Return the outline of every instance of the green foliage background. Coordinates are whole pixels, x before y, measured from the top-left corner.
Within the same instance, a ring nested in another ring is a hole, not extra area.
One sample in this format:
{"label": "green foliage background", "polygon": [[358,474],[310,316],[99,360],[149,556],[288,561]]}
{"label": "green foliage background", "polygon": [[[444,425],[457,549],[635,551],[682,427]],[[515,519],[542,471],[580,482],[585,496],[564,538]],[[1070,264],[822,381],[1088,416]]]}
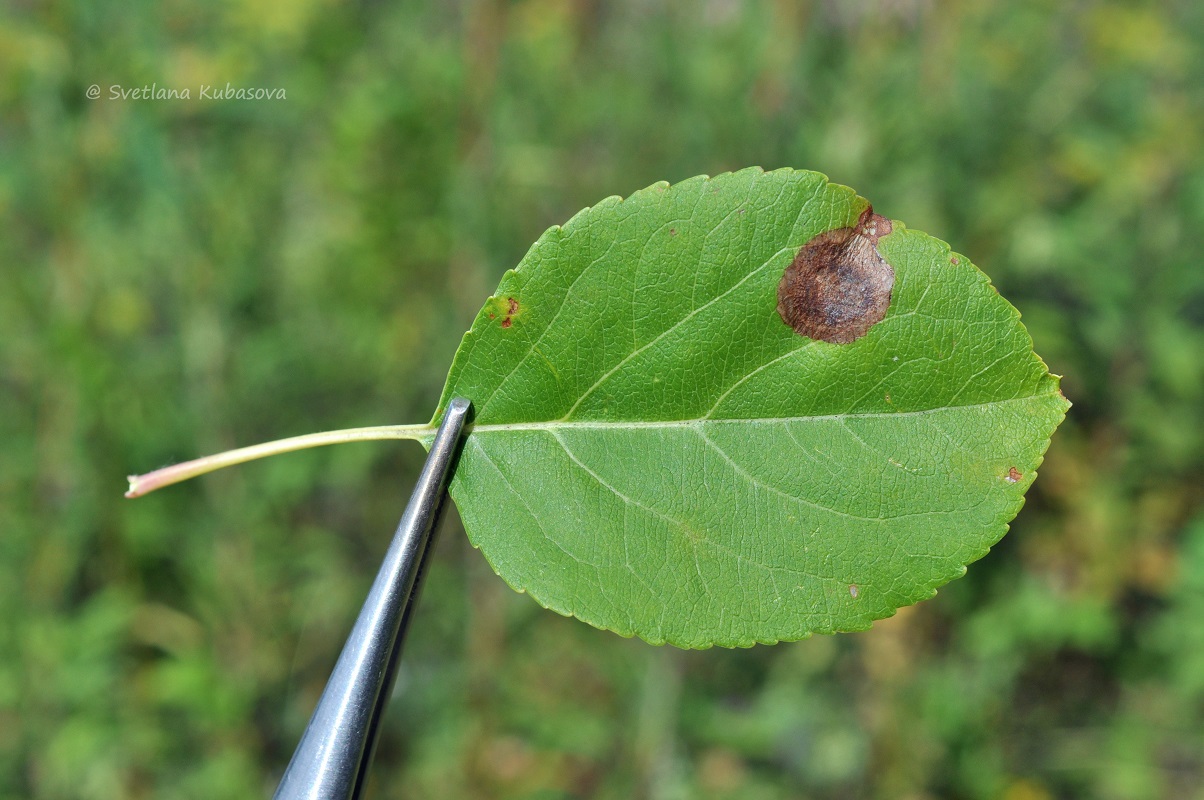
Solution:
{"label": "green foliage background", "polygon": [[[387,797],[1204,797],[1204,156],[1204,4],[1176,2],[655,2],[266,3],[261,0],[106,4],[56,1],[0,5],[0,754],[0,795],[48,798],[268,796],[324,682],[409,491],[422,451],[413,442],[351,445],[244,466],[131,503],[120,498],[126,473],[233,446],[318,429],[427,419],[460,336],[501,275],[545,229],[611,193],[752,165],[814,168],[870,197],[879,212],[946,240],[975,260],[1022,312],[1037,345],[1075,404],[1010,535],[963,579],[867,633],[740,651],[682,652],[626,640],[544,611],[497,579],[450,516],[443,530],[375,767],[373,796]],[[284,101],[196,100],[200,84],[286,88]],[[110,100],[110,85],[192,88],[192,101]]]}

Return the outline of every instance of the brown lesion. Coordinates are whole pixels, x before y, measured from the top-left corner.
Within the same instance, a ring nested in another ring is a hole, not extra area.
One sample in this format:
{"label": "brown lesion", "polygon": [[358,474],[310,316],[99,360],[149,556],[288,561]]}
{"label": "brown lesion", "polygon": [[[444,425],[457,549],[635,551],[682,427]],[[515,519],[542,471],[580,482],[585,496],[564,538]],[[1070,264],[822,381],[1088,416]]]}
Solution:
{"label": "brown lesion", "polygon": [[[510,328],[513,323],[513,319],[518,313],[520,309],[520,303],[513,297],[506,297],[506,312],[500,324],[502,328]],[[493,318],[492,312],[489,318]]]}
{"label": "brown lesion", "polygon": [[798,335],[838,344],[850,343],[864,336],[871,327],[883,319],[890,304],[895,275],[890,265],[882,258],[877,249],[878,239],[892,232],[892,221],[874,213],[872,207],[867,207],[854,226],[832,230],[819,234],[804,245],[784,273],[778,288],[778,314]]}

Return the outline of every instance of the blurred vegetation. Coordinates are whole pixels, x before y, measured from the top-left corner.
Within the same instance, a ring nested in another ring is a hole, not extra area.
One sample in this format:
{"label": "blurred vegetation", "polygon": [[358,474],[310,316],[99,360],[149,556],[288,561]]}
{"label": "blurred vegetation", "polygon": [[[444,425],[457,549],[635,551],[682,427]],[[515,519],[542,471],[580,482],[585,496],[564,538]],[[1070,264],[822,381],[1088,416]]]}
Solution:
{"label": "blurred vegetation", "polygon": [[[612,193],[750,165],[816,168],[870,198],[878,209],[967,252],[1023,312],[1037,345],[1075,404],[1010,535],[960,581],[866,633],[742,651],[685,652],[648,647],[545,612],[498,580],[448,515],[374,769],[372,797],[1204,798],[1204,4],[1191,0],[1155,2],[920,0],[737,3],[631,0],[411,3],[8,1],[0,14],[0,795],[40,798],[268,797],[337,654],[410,489],[422,452],[412,442],[350,445],[235,468],[133,503],[122,499],[123,475],[220,449],[318,429],[427,420],[460,335],[494,284],[545,228]],[[285,88],[285,101],[199,100],[197,86]],[[193,87],[191,100],[110,100],[107,87]]]}

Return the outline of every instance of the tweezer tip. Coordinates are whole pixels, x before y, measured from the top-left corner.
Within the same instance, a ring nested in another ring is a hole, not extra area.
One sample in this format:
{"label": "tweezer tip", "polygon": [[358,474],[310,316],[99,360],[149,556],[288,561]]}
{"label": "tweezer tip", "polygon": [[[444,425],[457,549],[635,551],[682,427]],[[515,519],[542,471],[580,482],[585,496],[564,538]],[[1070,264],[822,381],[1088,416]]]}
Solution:
{"label": "tweezer tip", "polygon": [[467,413],[471,406],[471,401],[462,397],[456,397],[449,401],[447,412],[449,414],[462,415]]}

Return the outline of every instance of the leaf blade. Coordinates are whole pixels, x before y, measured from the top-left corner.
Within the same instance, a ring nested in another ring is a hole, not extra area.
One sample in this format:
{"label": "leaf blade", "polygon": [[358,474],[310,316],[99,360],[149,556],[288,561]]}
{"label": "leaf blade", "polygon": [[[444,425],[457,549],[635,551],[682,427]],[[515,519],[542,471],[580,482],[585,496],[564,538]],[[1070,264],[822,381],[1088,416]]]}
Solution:
{"label": "leaf blade", "polygon": [[[880,248],[899,276],[888,314],[865,338],[844,346],[803,339],[780,321],[775,310],[777,282],[799,247],[824,230],[850,225],[867,205],[851,191],[807,171],[744,172],[650,187],[623,201],[610,199],[544,234],[483,309],[457,354],[443,397],[470,396],[478,416],[451,489],[470,537],[505,579],[546,606],[616,632],[687,647],[738,646],[861,627],[931,593],[991,547],[1014,514],[1066,405],[1013,310],[968,261],[955,266],[944,243],[898,226]],[[933,514],[952,519],[962,536],[934,538]],[[1009,482],[1013,468],[1026,478]]]}

